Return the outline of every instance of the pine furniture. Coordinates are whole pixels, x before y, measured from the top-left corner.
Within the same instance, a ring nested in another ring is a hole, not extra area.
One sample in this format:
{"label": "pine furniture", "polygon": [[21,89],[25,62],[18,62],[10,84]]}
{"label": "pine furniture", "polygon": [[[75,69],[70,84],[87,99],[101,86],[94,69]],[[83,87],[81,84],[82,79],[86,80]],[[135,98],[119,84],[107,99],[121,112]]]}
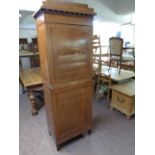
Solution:
{"label": "pine furniture", "polygon": [[135,80],[129,80],[129,81],[121,83],[121,84],[114,85],[110,87],[112,90],[112,98],[111,105],[110,103],[112,109],[114,108],[125,114],[127,117],[127,119],[131,119],[130,118],[135,112]]}

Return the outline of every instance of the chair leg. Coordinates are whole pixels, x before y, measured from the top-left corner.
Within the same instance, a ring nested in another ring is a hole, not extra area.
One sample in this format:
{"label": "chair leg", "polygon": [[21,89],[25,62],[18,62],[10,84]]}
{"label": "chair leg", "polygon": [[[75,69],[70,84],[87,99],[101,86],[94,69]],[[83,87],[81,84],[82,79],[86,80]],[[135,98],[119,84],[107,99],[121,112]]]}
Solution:
{"label": "chair leg", "polygon": [[133,70],[135,73],[135,59],[133,62],[134,66],[133,65]]}
{"label": "chair leg", "polygon": [[119,74],[120,76],[121,68],[121,62],[120,60],[119,70]]}
{"label": "chair leg", "polygon": [[107,100],[107,104],[106,102],[107,105],[107,108],[111,107],[110,106],[110,88],[108,88]]}
{"label": "chair leg", "polygon": [[118,60],[117,62],[117,69],[118,67]]}
{"label": "chair leg", "polygon": [[110,70],[111,66],[111,61],[110,59],[108,71]]}
{"label": "chair leg", "polygon": [[19,59],[19,70],[22,71],[23,71],[23,68],[22,61],[23,60]]}
{"label": "chair leg", "polygon": [[119,74],[120,76],[121,69],[119,66]]}

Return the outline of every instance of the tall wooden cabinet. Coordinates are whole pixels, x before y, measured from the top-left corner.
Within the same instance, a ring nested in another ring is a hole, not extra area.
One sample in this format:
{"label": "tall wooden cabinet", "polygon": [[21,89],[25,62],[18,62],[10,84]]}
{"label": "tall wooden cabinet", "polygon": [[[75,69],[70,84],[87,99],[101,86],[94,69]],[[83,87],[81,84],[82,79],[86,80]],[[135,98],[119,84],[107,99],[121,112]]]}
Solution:
{"label": "tall wooden cabinet", "polygon": [[59,149],[60,144],[86,131],[91,132],[92,126],[92,58],[92,24],[94,11],[86,5],[74,3],[64,2],[52,2],[44,1],[40,9],[33,15],[36,20],[37,30],[39,48],[40,56],[41,69],[43,80],[43,84],[47,117],[49,132],[54,138],[56,142],[57,149]]}

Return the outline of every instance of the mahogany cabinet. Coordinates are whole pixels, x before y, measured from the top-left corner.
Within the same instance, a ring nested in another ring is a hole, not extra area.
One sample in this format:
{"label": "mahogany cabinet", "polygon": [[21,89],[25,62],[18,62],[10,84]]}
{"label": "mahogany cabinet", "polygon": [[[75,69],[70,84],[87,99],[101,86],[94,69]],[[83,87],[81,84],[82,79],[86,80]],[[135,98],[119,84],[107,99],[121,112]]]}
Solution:
{"label": "mahogany cabinet", "polygon": [[54,138],[56,143],[57,149],[59,149],[60,144],[86,131],[91,132],[92,126],[92,86],[93,88],[92,79],[92,41],[93,29],[92,24],[94,13],[93,9],[90,8],[86,5],[74,3],[66,2],[52,2],[44,1],[40,9],[33,15],[36,20],[37,30],[39,48],[40,56],[41,70],[43,81],[44,94],[45,98],[45,102],[49,132]]}

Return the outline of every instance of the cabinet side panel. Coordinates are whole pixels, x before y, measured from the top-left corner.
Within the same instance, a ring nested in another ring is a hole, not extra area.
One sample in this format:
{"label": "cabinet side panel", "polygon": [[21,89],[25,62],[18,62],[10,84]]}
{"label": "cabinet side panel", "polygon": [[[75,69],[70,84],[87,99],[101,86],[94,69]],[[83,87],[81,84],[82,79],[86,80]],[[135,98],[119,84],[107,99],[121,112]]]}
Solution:
{"label": "cabinet side panel", "polygon": [[43,85],[44,93],[44,98],[46,113],[47,121],[48,125],[48,129],[50,133],[51,133],[54,138],[55,138],[54,122],[54,121],[53,118],[54,120],[53,113],[53,106],[52,108],[53,104],[52,106],[53,101],[52,103],[52,98],[50,90],[47,88],[45,84]]}
{"label": "cabinet side panel", "polygon": [[49,80],[49,76],[47,56],[47,47],[46,36],[46,32],[45,25],[43,24],[41,24],[37,26],[37,33],[38,39],[39,51],[40,59],[41,69],[41,73],[43,80],[43,82],[48,82]]}

